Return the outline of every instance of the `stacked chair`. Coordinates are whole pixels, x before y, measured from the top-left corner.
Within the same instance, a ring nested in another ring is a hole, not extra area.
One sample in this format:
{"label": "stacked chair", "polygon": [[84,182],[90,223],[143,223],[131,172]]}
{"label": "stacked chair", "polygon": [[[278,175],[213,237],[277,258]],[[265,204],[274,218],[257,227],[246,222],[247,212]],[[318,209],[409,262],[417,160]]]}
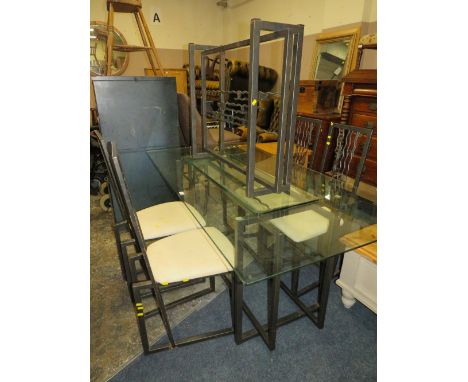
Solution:
{"label": "stacked chair", "polygon": [[[124,219],[116,225],[121,228],[116,236],[119,249],[119,255],[136,313],[143,349],[146,354],[230,334],[234,331],[231,327],[175,341],[166,311],[178,305],[202,296],[215,290],[215,275],[221,275],[230,289],[230,280],[225,276],[232,272],[232,268],[208,236],[216,235],[218,244],[223,243],[223,253],[234,255],[234,248],[228,239],[214,227],[206,227],[203,219],[193,207],[182,202],[167,202],[138,211],[133,208],[115,143],[105,142],[99,134],[98,137],[108,169],[114,197],[111,202],[118,203]],[[207,277],[210,281],[210,287],[174,301],[166,305],[161,294],[170,290],[205,280]],[[146,321],[159,313],[168,337],[168,343],[158,346],[150,345]],[[144,298],[153,298],[157,308],[144,312]],[[124,227],[130,233],[131,239],[124,241],[119,239]],[[127,250],[128,245],[133,245],[137,253],[130,255]],[[137,274],[136,262],[141,264],[143,276]]]}
{"label": "stacked chair", "polygon": [[[136,212],[139,220],[141,229],[145,240],[155,240],[178,233],[192,230],[200,228],[206,224],[203,218],[193,206],[184,203],[180,201],[174,201],[155,205]],[[131,231],[127,220],[115,221],[115,234],[121,267],[124,279],[130,282],[134,281],[136,276],[135,272],[128,261],[128,255],[127,246],[134,245],[135,239],[127,240],[122,240],[122,235],[126,232]],[[100,133],[95,131],[99,144],[108,172],[115,198],[111,198],[113,203],[118,203],[120,211],[124,211],[124,205],[121,194],[119,193],[114,172],[108,152],[105,147],[105,143]]]}

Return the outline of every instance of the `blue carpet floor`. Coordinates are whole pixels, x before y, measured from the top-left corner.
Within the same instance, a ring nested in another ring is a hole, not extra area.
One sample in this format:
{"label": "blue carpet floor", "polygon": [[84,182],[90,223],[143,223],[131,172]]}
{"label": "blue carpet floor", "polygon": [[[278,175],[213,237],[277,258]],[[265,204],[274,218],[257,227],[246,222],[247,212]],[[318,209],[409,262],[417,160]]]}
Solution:
{"label": "blue carpet floor", "polygon": [[[341,302],[341,289],[332,284],[324,329],[320,330],[305,317],[278,329],[276,351],[270,352],[259,336],[236,347],[233,335],[145,356],[141,355],[118,374],[112,378],[110,382],[129,381],[310,381],[360,381],[376,381],[376,356],[377,316],[358,302],[350,309],[345,309]],[[187,336],[231,326],[228,293],[225,291],[203,309],[191,315],[174,329],[175,337]],[[260,320],[266,323],[266,281],[246,288],[244,292],[246,302]],[[280,317],[298,309],[281,290],[280,295]],[[314,267],[310,267],[305,278],[301,272],[301,283],[317,272]],[[252,327],[244,314],[244,332]],[[312,293],[304,302],[311,303],[316,296]]]}

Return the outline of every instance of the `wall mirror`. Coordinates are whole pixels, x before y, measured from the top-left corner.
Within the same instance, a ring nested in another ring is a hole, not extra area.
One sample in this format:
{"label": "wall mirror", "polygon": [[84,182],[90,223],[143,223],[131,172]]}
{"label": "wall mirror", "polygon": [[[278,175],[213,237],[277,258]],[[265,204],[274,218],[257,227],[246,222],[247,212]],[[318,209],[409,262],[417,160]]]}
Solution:
{"label": "wall mirror", "polygon": [[[106,64],[105,57],[107,37],[107,25],[105,22],[97,21],[92,21],[90,24],[90,66],[91,76],[105,75],[106,69]],[[129,56],[128,52],[117,51],[113,51],[112,58],[112,66],[111,75],[117,76],[122,74],[128,66]],[[118,29],[114,27],[114,45],[128,45],[122,33]]]}
{"label": "wall mirror", "polygon": [[312,78],[315,80],[340,80],[353,69],[356,63],[357,51],[357,44],[360,32],[360,27],[346,30],[320,34],[316,40],[312,64]]}

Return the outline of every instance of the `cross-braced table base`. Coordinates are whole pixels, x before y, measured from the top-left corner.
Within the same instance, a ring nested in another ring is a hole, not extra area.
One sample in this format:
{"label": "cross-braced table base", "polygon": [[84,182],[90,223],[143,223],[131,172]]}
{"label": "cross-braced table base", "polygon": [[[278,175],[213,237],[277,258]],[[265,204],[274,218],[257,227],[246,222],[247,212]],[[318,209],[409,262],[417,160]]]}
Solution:
{"label": "cross-braced table base", "polygon": [[[235,273],[233,276],[232,294],[233,302],[233,317],[234,335],[236,344],[240,344],[254,337],[260,335],[263,340],[270,350],[274,350],[276,343],[276,334],[277,328],[303,317],[306,316],[321,330],[324,326],[325,318],[330,288],[337,260],[336,255],[325,260],[320,263],[320,271],[317,302],[308,306],[299,299],[280,279],[280,275],[268,279],[267,305],[268,313],[268,322],[262,325],[257,319],[249,307],[243,300],[243,293],[244,285]],[[294,303],[298,306],[300,310],[279,318],[278,316],[279,300],[279,292],[281,288]],[[255,328],[244,333],[242,330],[242,314],[245,313]]]}

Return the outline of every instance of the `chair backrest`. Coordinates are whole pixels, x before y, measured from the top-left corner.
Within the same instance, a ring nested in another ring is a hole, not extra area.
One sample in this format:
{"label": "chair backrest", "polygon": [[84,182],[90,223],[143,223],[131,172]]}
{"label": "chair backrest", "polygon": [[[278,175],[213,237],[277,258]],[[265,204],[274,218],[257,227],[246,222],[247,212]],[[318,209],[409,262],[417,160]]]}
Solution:
{"label": "chair backrest", "polygon": [[[110,198],[114,209],[118,207],[123,221],[125,221],[132,237],[136,240],[134,229],[130,222],[129,211],[125,204],[124,197],[122,193],[122,186],[119,185],[113,164],[112,163],[111,155],[109,153],[110,147],[109,142],[107,142],[103,139],[101,134],[96,130],[95,135],[97,136],[99,144],[104,160],[108,173],[108,178],[110,182],[111,187],[110,188],[114,193],[115,198]],[[134,243],[138,251],[142,251],[139,242]],[[123,177],[123,173],[119,161],[119,167]],[[117,200],[118,206],[114,205],[114,200]],[[114,143],[115,149],[115,155],[117,155],[117,150]],[[126,183],[125,184],[128,190]]]}
{"label": "chair backrest", "polygon": [[329,148],[333,141],[334,134],[336,137],[336,145],[334,149],[334,154],[331,175],[342,188],[348,177],[354,178],[352,193],[356,193],[364,166],[367,155],[370,145],[372,134],[372,129],[367,128],[335,123],[331,123],[321,163],[321,172],[323,172]]}
{"label": "chair backrest", "polygon": [[[185,146],[191,146],[191,140],[190,117],[190,98],[185,94],[181,93],[177,93],[179,123],[182,135],[184,140]],[[196,137],[197,143],[201,144],[202,135],[201,132],[201,117],[197,109],[195,118],[196,120]]]}
{"label": "chair backrest", "polygon": [[117,193],[121,194],[122,200],[122,211],[125,218],[126,219],[134,239],[137,250],[143,253],[147,268],[149,269],[149,263],[146,254],[146,247],[142,231],[134,208],[131,201],[126,180],[122,170],[121,164],[119,159],[116,144],[111,141],[107,143],[107,149],[111,162],[112,171],[115,177],[115,182],[118,189]]}
{"label": "chair backrest", "polygon": [[126,218],[123,202],[122,196],[115,177],[114,170],[111,163],[111,159],[108,150],[106,146],[106,142],[103,138],[99,131],[96,130],[94,133],[96,135],[104,160],[108,175],[108,178],[110,182],[111,189],[113,190],[117,200],[118,206],[120,210],[124,215],[123,217],[125,221],[127,217]]}
{"label": "chair backrest", "polygon": [[[293,161],[297,164],[303,166],[307,163],[310,168],[314,162],[318,143],[322,127],[322,120],[300,116],[296,117],[295,145],[295,149],[293,155]],[[307,157],[311,149],[310,158]]]}

